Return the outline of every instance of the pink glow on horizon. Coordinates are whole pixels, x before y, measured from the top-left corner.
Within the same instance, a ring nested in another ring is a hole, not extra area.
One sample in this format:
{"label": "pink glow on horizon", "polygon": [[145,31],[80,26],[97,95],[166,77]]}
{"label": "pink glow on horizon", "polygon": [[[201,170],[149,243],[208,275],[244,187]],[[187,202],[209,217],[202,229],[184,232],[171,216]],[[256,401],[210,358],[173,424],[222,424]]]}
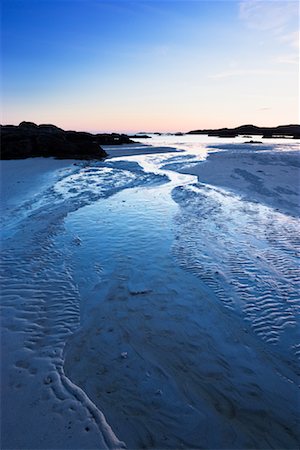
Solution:
{"label": "pink glow on horizon", "polygon": [[200,116],[190,121],[190,117],[182,118],[176,120],[170,117],[164,120],[160,120],[154,117],[147,121],[144,117],[132,119],[133,118],[119,118],[115,120],[112,118],[98,118],[86,116],[82,118],[74,117],[56,117],[56,114],[36,116],[32,115],[28,116],[19,115],[13,118],[13,114],[2,118],[1,123],[4,124],[18,125],[23,120],[30,121],[39,124],[46,123],[55,125],[65,130],[87,131],[93,133],[125,133],[132,134],[140,132],[186,132],[197,129],[214,129],[226,127],[229,128],[236,127],[245,124],[252,124],[258,126],[274,126],[294,123],[298,123],[297,114],[291,114],[286,116],[286,121],[279,117],[274,121],[274,113],[271,117],[266,110],[258,114],[256,119],[250,114],[240,114],[240,120],[231,120],[224,118],[223,120],[218,117],[214,120]]}

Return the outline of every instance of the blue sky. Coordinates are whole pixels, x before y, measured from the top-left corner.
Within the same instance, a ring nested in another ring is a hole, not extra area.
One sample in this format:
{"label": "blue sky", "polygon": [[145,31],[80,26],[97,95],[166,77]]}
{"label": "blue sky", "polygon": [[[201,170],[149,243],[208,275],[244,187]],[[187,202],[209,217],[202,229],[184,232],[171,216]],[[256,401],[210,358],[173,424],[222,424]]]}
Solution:
{"label": "blue sky", "polygon": [[3,0],[2,5],[2,123],[18,123],[24,119],[40,123],[53,123],[64,128],[97,131],[173,131],[209,127],[235,126],[245,123],[269,125],[299,122],[298,99],[298,79],[299,73],[298,48],[299,10],[296,1],[260,1],[254,0],[232,1],[153,1],[41,0]]}

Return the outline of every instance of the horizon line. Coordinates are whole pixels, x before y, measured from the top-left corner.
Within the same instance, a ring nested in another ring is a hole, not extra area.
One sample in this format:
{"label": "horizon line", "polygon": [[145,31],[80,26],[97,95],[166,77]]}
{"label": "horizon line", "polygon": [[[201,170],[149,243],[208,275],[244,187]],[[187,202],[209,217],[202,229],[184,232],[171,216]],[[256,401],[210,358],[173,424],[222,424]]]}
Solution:
{"label": "horizon line", "polygon": [[192,131],[198,131],[202,130],[215,131],[225,129],[234,129],[247,126],[251,126],[259,128],[272,128],[292,126],[300,126],[300,123],[296,123],[282,124],[272,126],[256,125],[253,123],[248,123],[235,126],[232,127],[224,126],[213,128],[202,128],[200,127],[191,129],[184,131],[179,129],[169,130],[157,130],[153,131],[139,130],[132,130],[116,131],[96,129],[95,128],[91,129],[81,129],[77,127],[71,128],[62,128],[62,126],[47,122],[39,123],[39,124],[33,121],[27,120],[23,120],[17,124],[13,123],[0,123],[0,126],[19,126],[23,122],[33,123],[38,126],[47,125],[55,126],[64,130],[65,131],[70,131],[85,132],[93,134],[101,133],[106,134],[154,134],[158,133],[165,134],[172,134],[181,133],[186,134]]}

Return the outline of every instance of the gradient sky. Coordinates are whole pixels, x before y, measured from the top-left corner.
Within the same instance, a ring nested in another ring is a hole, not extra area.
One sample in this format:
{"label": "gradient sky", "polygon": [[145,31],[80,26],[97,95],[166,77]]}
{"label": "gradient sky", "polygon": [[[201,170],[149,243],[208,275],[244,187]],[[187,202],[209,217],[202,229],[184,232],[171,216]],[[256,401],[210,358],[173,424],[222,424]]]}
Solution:
{"label": "gradient sky", "polygon": [[55,124],[63,128],[92,131],[187,131],[193,129],[237,126],[246,123],[269,126],[299,122],[298,93],[299,71],[299,9],[297,1],[258,1],[254,0],[234,1],[196,1],[64,0],[2,0],[2,123],[18,124],[22,120]]}

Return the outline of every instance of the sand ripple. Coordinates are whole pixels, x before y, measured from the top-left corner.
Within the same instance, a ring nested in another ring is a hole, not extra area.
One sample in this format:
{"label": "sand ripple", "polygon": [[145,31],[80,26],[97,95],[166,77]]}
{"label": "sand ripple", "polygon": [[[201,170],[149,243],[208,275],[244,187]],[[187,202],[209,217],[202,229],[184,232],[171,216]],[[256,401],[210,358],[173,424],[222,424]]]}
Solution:
{"label": "sand ripple", "polygon": [[[141,175],[137,164],[132,172],[118,163],[116,168],[111,162],[110,167],[80,165],[75,173],[66,173],[53,187],[18,206],[10,215],[4,223],[5,238],[2,242],[1,269],[2,356],[6,363],[2,371],[2,405],[6,412],[2,424],[2,444],[7,448],[35,448],[46,440],[48,448],[64,448],[67,438],[70,448],[123,448],[123,443],[118,440],[107,423],[102,413],[82,390],[64,375],[64,349],[66,341],[80,327],[80,309],[79,292],[70,272],[67,247],[63,250],[56,238],[62,232],[64,220],[69,213],[102,198],[106,198],[120,190],[138,183],[150,184],[160,183],[165,178],[149,174]],[[80,238],[73,236],[71,247],[81,246]],[[19,423],[19,432],[12,433],[11,423]]]}
{"label": "sand ripple", "polygon": [[281,214],[270,208],[253,203],[241,201],[238,197],[216,188],[199,184],[176,188],[173,192],[173,197],[181,207],[181,213],[176,220],[178,228],[174,251],[181,265],[197,275],[225,306],[242,313],[253,329],[264,341],[279,346],[288,347],[288,352],[297,355],[295,349],[297,326],[299,319],[299,306],[300,272],[297,258],[299,254],[299,241],[298,237],[299,225],[297,219]]}

